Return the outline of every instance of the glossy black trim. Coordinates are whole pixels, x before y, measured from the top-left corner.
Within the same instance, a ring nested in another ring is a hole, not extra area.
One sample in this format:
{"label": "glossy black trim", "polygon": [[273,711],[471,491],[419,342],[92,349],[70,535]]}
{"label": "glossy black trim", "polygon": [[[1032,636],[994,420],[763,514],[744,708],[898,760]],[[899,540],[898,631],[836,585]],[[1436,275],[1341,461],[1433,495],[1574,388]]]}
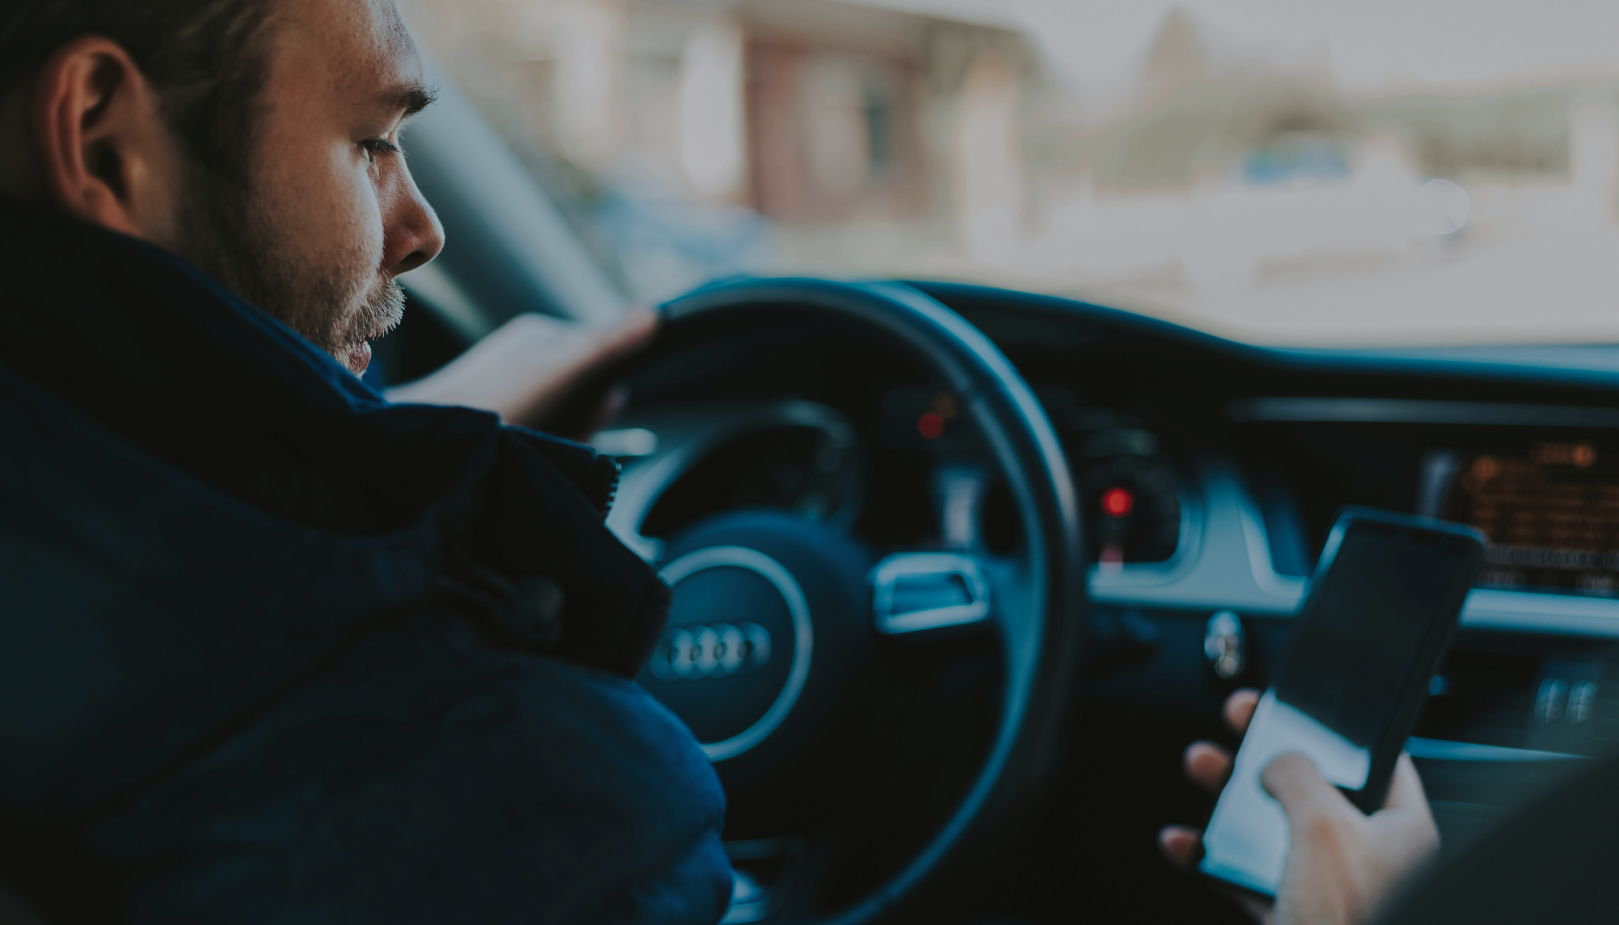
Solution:
{"label": "glossy black trim", "polygon": [[1153,339],[1270,368],[1294,372],[1434,376],[1463,376],[1619,391],[1619,344],[1541,344],[1328,348],[1258,346],[1234,341],[1153,317],[1069,298],[953,282],[909,281],[912,286],[971,318],[979,306],[1052,314],[1080,322],[1088,328]]}

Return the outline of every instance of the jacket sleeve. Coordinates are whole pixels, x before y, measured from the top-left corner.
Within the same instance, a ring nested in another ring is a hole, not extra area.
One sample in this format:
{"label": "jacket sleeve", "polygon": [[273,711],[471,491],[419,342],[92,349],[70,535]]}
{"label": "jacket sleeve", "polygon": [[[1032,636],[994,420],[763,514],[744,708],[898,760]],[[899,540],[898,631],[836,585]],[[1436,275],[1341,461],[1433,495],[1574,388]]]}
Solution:
{"label": "jacket sleeve", "polygon": [[686,727],[638,686],[609,672],[490,645],[460,618],[418,615],[396,630],[371,637],[244,732],[98,830],[99,853],[132,873],[127,920],[139,922],[526,923],[714,923],[723,915],[731,893],[731,871],[720,840],[725,800],[715,773]]}

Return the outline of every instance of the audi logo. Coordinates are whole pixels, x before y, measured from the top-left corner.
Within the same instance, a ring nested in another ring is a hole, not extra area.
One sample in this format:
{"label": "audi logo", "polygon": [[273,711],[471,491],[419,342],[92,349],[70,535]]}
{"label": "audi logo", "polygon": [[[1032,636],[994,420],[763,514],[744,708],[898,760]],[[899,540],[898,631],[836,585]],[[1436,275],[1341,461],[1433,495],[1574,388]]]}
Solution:
{"label": "audi logo", "polygon": [[771,652],[771,636],[765,628],[755,623],[747,622],[739,624],[693,625],[670,628],[666,631],[652,657],[648,667],[654,676],[663,681],[697,680],[730,676],[746,669],[756,669],[768,663]]}

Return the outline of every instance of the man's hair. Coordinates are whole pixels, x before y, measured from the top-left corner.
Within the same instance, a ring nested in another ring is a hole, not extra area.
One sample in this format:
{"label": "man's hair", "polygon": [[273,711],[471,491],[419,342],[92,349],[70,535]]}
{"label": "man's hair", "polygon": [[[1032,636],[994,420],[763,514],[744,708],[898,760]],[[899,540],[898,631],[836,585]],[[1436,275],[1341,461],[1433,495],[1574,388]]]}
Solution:
{"label": "man's hair", "polygon": [[123,46],[159,96],[163,115],[191,163],[219,182],[234,186],[244,181],[258,113],[257,101],[266,79],[268,53],[262,35],[273,0],[0,0],[0,98],[21,86],[31,85],[44,63],[59,47],[81,36],[97,35]]}
{"label": "man's hair", "polygon": [[306,264],[260,207],[254,180],[254,145],[269,68],[271,20],[276,0],[0,0],[0,99],[20,87],[31,87],[46,60],[66,43],[90,34],[116,42],[128,53],[159,97],[162,116],[180,147],[184,163],[176,203],[176,238],[165,245],[234,293],[293,328],[328,353],[340,356],[360,342],[382,336],[399,320],[405,297],[391,277],[381,286],[366,285],[382,275],[333,273]]}

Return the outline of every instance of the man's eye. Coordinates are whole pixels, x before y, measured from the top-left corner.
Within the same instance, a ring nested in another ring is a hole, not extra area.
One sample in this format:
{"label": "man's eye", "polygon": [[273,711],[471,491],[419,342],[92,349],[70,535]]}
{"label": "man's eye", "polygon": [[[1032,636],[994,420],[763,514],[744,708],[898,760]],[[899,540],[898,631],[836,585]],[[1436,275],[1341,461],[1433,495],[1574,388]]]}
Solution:
{"label": "man's eye", "polygon": [[361,146],[367,153],[368,160],[374,162],[378,154],[390,154],[397,153],[400,149],[394,144],[383,138],[374,138],[361,141]]}

